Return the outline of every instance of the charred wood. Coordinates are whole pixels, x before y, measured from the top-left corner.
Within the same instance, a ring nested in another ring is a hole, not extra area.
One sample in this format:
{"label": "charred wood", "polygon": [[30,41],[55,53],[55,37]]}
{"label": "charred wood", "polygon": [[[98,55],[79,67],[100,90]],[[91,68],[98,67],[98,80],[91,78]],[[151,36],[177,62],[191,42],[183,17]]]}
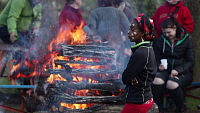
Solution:
{"label": "charred wood", "polygon": [[[120,72],[116,70],[102,69],[73,69],[71,73],[72,74],[93,74],[91,75],[98,74],[111,74],[116,73],[114,74],[120,73]],[[51,74],[57,74],[66,73],[70,73],[68,72],[64,69],[50,69],[47,71]]]}
{"label": "charred wood", "polygon": [[78,50],[93,51],[102,51],[103,52],[108,51],[112,52],[116,50],[115,49],[108,47],[110,46],[106,46],[92,45],[62,45],[62,48],[65,50]]}
{"label": "charred wood", "polygon": [[45,99],[44,101],[44,97],[39,97],[34,100],[34,98],[26,97],[23,96],[23,103],[25,107],[25,108],[28,112],[32,112],[42,110],[47,110],[47,105]]}
{"label": "charred wood", "polygon": [[79,64],[92,65],[92,66],[99,65],[107,65],[107,62],[102,60],[102,62],[92,62],[78,61],[71,61],[59,60],[55,60],[55,64],[58,65],[60,65],[68,63]]}
{"label": "charred wood", "polygon": [[113,58],[114,57],[114,53],[113,55],[111,54],[107,54],[96,52],[87,52],[73,51],[64,51],[62,55],[63,56],[78,56],[89,57],[93,57],[106,58]]}
{"label": "charred wood", "polygon": [[72,96],[68,94],[58,92],[58,91],[54,89],[55,90],[50,90],[53,91],[55,95],[51,95],[51,97],[49,101],[58,102],[58,101],[61,102],[69,104],[77,104],[92,103],[117,103],[122,102],[124,101],[124,97],[122,96]]}
{"label": "charred wood", "polygon": [[[117,84],[107,83],[90,83],[85,80],[81,80],[83,81],[76,83],[72,83],[61,81],[57,81],[58,84],[57,85],[58,89],[60,87],[65,87],[66,89],[70,88],[68,89],[81,90],[86,90],[84,89],[90,90],[88,89],[96,90],[111,91],[118,91],[120,90],[120,86],[116,85]],[[61,84],[63,85],[60,85]]]}

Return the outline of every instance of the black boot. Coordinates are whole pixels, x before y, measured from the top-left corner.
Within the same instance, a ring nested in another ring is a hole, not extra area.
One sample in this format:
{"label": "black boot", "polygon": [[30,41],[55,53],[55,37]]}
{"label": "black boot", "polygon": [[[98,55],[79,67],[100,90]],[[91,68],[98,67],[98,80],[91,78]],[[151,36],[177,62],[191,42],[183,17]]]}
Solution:
{"label": "black boot", "polygon": [[176,106],[178,113],[185,113],[186,111],[186,107],[184,103],[184,98],[182,90],[180,86],[178,87],[177,88],[172,90],[168,89],[168,91],[170,95],[170,96],[173,100]]}
{"label": "black boot", "polygon": [[166,112],[172,109],[175,109],[176,107],[175,103],[173,101],[170,97],[166,97],[166,101],[164,107],[164,111]]}
{"label": "black boot", "polygon": [[152,87],[153,98],[156,104],[158,105],[159,113],[164,113],[163,104],[164,97],[164,93],[165,85],[164,84],[160,85],[156,85],[152,84],[151,88]]}

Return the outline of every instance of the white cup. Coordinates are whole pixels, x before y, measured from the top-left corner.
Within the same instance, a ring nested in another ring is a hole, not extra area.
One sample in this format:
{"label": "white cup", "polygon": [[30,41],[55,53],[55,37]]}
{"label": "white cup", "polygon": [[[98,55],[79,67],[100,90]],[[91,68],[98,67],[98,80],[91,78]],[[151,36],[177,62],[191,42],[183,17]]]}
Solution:
{"label": "white cup", "polygon": [[167,69],[167,59],[161,59],[161,64],[164,65],[165,69]]}

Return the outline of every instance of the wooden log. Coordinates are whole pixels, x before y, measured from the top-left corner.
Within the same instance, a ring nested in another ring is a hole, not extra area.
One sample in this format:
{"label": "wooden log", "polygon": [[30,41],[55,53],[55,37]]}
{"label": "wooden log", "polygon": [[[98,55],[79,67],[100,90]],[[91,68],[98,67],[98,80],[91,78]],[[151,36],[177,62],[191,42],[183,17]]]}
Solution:
{"label": "wooden log", "polygon": [[91,65],[93,66],[98,65],[107,65],[107,61],[101,62],[92,62],[78,61],[73,61],[75,60],[70,61],[62,60],[55,60],[55,64],[58,65],[60,65],[68,63],[78,64]]}
{"label": "wooden log", "polygon": [[[72,69],[71,75],[72,74],[93,74],[91,75],[98,74],[109,74],[116,73],[114,74],[120,73],[120,72],[116,70],[102,69]],[[51,74],[55,74],[66,73],[70,73],[68,72],[64,69],[50,69],[47,71]]]}
{"label": "wooden log", "polygon": [[62,45],[62,48],[65,50],[79,50],[94,51],[104,51],[102,52],[108,51],[112,52],[116,50],[115,49],[108,47],[110,46],[107,46],[103,45],[105,46],[95,45]]}
{"label": "wooden log", "polygon": [[[75,83],[71,83],[63,81],[58,81],[57,84],[58,82],[57,86],[60,87],[65,87],[67,89],[82,90],[95,90],[110,91],[118,91],[120,90],[120,86],[116,85],[118,84],[106,83],[90,83],[85,80],[80,81],[82,82]],[[61,84],[63,85],[60,85]]]}
{"label": "wooden log", "polygon": [[122,96],[75,96],[64,93],[58,91],[54,88],[53,88],[49,91],[51,91],[51,95],[48,97],[50,97],[48,101],[53,102],[60,102],[70,104],[80,104],[95,103],[120,103],[124,101],[124,97]]}

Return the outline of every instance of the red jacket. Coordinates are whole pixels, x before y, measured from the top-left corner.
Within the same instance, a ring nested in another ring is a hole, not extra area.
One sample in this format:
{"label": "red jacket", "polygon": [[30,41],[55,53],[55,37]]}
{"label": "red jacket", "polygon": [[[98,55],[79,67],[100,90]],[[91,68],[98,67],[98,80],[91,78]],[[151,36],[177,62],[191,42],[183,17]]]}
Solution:
{"label": "red jacket", "polygon": [[76,26],[74,27],[79,26],[81,25],[81,22],[83,22],[83,26],[82,26],[83,28],[86,24],[87,25],[83,17],[82,16],[81,11],[80,9],[76,9],[70,6],[66,3],[65,6],[62,11],[59,18],[59,26],[65,25],[71,23],[69,24],[73,24]]}
{"label": "red jacket", "polygon": [[159,7],[156,11],[152,18],[154,21],[155,26],[156,34],[155,38],[157,39],[162,31],[160,26],[161,26],[162,21],[170,14],[168,13],[172,14],[174,10],[178,7],[180,7],[178,11],[174,14],[174,16],[183,27],[185,27],[190,34],[193,32],[193,28],[194,24],[192,17],[188,8],[184,6],[183,2],[182,1],[182,0],[181,1],[174,5],[171,5],[167,2],[165,2],[165,4]]}

